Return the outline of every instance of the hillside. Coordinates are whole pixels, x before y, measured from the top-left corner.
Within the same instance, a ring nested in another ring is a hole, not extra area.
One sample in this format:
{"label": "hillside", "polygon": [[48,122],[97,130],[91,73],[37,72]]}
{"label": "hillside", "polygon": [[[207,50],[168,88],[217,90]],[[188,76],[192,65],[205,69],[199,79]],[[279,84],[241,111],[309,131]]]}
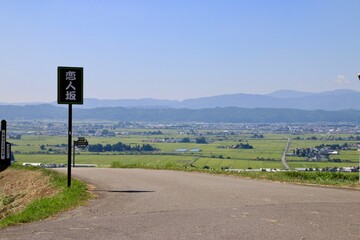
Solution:
{"label": "hillside", "polygon": [[[192,109],[159,109],[129,108],[117,107],[115,108],[75,109],[74,108],[73,115],[74,120],[102,120],[125,121],[160,122],[217,122],[256,123],[301,122],[360,122],[360,110],[355,110],[327,111],[319,110],[312,111],[306,110],[268,108],[241,108],[235,107]],[[0,118],[8,120],[21,119],[19,120],[46,119],[67,120],[67,109],[63,107],[56,107],[49,105],[10,106],[4,105],[3,104],[0,108]]]}

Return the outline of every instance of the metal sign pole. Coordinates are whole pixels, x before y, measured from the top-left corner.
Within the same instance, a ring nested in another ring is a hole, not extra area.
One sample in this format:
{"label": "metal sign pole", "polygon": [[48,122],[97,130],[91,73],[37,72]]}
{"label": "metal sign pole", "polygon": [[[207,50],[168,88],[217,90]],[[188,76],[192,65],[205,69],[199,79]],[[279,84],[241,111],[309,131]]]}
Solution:
{"label": "metal sign pole", "polygon": [[71,185],[71,159],[72,141],[72,104],[69,104],[68,124],[68,187],[72,186]]}
{"label": "metal sign pole", "polygon": [[73,141],[73,168],[75,168],[75,151],[76,141]]}

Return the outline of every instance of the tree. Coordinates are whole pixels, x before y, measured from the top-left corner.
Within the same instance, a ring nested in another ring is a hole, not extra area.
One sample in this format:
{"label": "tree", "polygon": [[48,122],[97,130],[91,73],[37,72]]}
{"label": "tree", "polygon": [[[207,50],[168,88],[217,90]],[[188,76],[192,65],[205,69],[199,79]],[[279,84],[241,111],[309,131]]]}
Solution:
{"label": "tree", "polygon": [[112,147],[112,145],[108,144],[106,144],[103,148],[103,149],[105,152],[109,152],[113,150]]}
{"label": "tree", "polygon": [[106,151],[106,152],[110,151],[123,152],[128,152],[147,151],[156,151],[157,149],[152,146],[148,144],[143,144],[141,147],[140,145],[136,145],[133,147],[130,145],[124,144],[121,142],[119,142],[113,145],[107,144],[104,146],[101,144],[89,145],[88,147],[88,151],[91,152],[101,152]]}
{"label": "tree", "polygon": [[148,144],[143,144],[142,149],[144,151],[152,151],[157,150],[155,148]]}
{"label": "tree", "polygon": [[131,148],[130,145],[126,145],[121,142],[119,142],[117,143],[112,146],[112,150],[115,151],[120,151],[118,152],[125,151],[130,151]]}
{"label": "tree", "polygon": [[195,139],[197,144],[206,144],[207,143],[205,137],[200,137]]}
{"label": "tree", "polygon": [[264,138],[263,134],[255,134],[251,137],[254,138]]}
{"label": "tree", "polygon": [[239,143],[241,144],[237,144],[232,148],[237,149],[253,149],[253,146],[248,144],[249,143],[242,144],[244,143]]}
{"label": "tree", "polygon": [[186,137],[180,140],[182,141],[179,142],[186,143],[190,143],[190,138]]}
{"label": "tree", "polygon": [[94,145],[88,145],[88,151],[91,152],[103,152],[103,145],[101,144],[96,144]]}

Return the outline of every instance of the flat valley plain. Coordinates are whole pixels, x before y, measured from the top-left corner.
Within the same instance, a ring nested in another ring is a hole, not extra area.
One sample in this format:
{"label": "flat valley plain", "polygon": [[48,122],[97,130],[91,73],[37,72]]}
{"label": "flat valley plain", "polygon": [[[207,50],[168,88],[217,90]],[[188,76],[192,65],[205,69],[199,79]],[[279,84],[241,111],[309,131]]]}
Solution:
{"label": "flat valley plain", "polygon": [[[286,145],[289,138],[291,139],[290,154],[297,148],[310,148],[321,145],[346,144],[351,147],[347,150],[340,150],[337,155],[330,155],[330,161],[308,161],[307,157],[287,156],[287,160],[291,169],[300,168],[326,168],[359,166],[359,153],[356,148],[360,141],[350,138],[356,134],[300,134],[295,135],[289,134],[263,134],[261,138],[254,138],[254,134],[245,134],[231,135],[222,130],[211,134],[203,130],[200,135],[205,137],[207,144],[194,143],[194,139],[199,138],[199,134],[193,135],[185,135],[174,130],[151,129],[152,132],[161,130],[161,134],[138,134],[142,132],[149,132],[149,129],[121,129],[121,135],[99,137],[91,136],[84,136],[91,145],[99,144],[106,145],[121,142],[132,146],[149,144],[159,150],[151,152],[90,152],[86,149],[76,149],[75,159],[77,164],[96,164],[100,167],[110,167],[114,162],[123,167],[137,167],[165,168],[169,166],[188,167],[200,169],[206,168],[215,169],[231,168],[236,169],[250,169],[269,168],[284,169],[281,160]],[[16,161],[20,163],[28,162],[48,164],[67,164],[67,137],[63,136],[29,135],[24,134],[20,139],[8,139],[13,145],[12,149]],[[252,145],[253,149],[234,149],[233,146],[240,143]],[[192,142],[187,143],[171,142],[171,139],[176,140],[188,137]],[[190,151],[193,149],[201,149],[197,151]],[[78,138],[74,135],[73,140]]]}

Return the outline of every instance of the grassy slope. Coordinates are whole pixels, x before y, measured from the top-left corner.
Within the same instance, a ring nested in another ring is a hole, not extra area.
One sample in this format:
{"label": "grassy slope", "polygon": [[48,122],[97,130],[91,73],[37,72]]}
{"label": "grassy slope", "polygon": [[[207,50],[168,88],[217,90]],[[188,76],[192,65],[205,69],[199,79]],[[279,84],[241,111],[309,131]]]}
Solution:
{"label": "grassy slope", "polygon": [[15,165],[10,168],[18,169],[22,171],[40,171],[46,176],[50,176],[50,182],[53,187],[59,190],[59,191],[55,196],[51,197],[46,197],[40,198],[32,202],[23,210],[19,212],[6,217],[0,220],[0,228],[11,225],[30,222],[39,220],[44,219],[57,213],[63,211],[67,210],[85,203],[89,199],[91,198],[91,194],[88,192],[86,184],[77,180],[73,180],[71,188],[67,188],[67,177],[64,175],[50,170],[42,169],[31,167],[24,168],[18,165]]}

